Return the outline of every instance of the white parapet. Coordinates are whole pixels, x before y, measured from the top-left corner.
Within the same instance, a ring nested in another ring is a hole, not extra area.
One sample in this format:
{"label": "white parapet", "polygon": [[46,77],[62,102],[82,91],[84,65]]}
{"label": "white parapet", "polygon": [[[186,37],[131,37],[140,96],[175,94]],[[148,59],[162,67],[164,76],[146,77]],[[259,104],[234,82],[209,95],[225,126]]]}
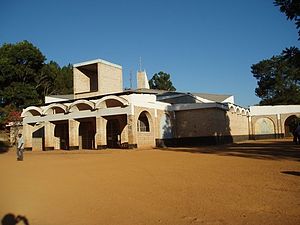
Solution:
{"label": "white parapet", "polygon": [[300,111],[300,105],[278,105],[274,106],[250,106],[250,112],[251,116],[268,115],[272,115],[288,113],[299,113]]}
{"label": "white parapet", "polygon": [[54,95],[52,96],[45,96],[45,104],[52,103],[61,102],[70,100],[74,99],[74,96],[72,95]]}

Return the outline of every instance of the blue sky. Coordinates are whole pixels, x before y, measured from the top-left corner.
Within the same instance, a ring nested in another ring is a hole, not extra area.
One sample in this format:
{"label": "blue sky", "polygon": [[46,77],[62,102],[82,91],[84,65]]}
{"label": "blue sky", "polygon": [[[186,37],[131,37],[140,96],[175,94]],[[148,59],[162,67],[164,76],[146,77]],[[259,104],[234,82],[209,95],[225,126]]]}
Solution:
{"label": "blue sky", "polygon": [[299,46],[297,31],[293,22],[287,21],[285,16],[273,4],[273,0],[216,0],[212,1],[196,0],[110,0],[58,1],[28,0],[24,1],[10,0],[0,0],[0,46],[4,43],[15,43],[27,39],[40,49],[47,59],[57,61],[61,66],[99,58],[104,59],[123,66],[123,73],[124,87],[130,87],[129,76],[131,69],[134,76],[139,67],[139,57],[142,56],[142,68],[146,70],[149,79],[157,72],[162,71],[170,73],[174,85],[178,91],[225,94],[233,94],[237,104],[244,106],[256,104],[260,101],[255,95],[256,82],[251,73],[251,65],[257,63],[261,60],[281,53],[284,48],[292,46]]}

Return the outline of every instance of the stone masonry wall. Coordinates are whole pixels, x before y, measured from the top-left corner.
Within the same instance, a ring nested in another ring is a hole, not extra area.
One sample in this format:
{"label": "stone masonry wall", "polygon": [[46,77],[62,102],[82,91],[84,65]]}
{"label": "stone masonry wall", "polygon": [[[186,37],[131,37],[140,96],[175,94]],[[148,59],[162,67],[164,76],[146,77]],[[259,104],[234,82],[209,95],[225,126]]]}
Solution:
{"label": "stone masonry wall", "polygon": [[176,130],[177,138],[188,137],[210,136],[223,135],[230,135],[229,119],[224,111],[216,108],[212,108],[210,109],[200,109],[181,111],[176,111]]}
{"label": "stone masonry wall", "polygon": [[229,124],[230,132],[232,136],[241,135],[249,135],[249,122],[248,116],[240,114],[238,114],[234,112],[227,111],[227,116],[229,119]]}
{"label": "stone masonry wall", "polygon": [[74,92],[75,94],[80,93],[89,92],[90,90],[90,80],[88,76],[87,76],[78,69],[74,67],[73,70],[73,76]]}
{"label": "stone masonry wall", "polygon": [[137,147],[140,148],[151,148],[155,147],[155,132],[157,132],[157,119],[155,116],[155,109],[152,109],[140,107],[135,107],[134,113],[135,117],[135,122],[137,125],[138,118],[140,114],[141,113],[146,110],[150,128],[150,132],[141,132],[137,131],[136,136],[137,134]]}
{"label": "stone masonry wall", "polygon": [[119,92],[123,91],[122,70],[122,69],[108,65],[102,63],[98,63],[98,80],[99,94],[105,94],[110,93]]}

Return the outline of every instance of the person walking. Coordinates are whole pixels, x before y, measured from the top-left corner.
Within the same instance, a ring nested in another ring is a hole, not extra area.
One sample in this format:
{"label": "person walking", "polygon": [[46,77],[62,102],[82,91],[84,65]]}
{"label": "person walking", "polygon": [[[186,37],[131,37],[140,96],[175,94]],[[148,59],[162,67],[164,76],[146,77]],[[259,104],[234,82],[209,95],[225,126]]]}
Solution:
{"label": "person walking", "polygon": [[24,141],[22,135],[23,134],[19,134],[18,136],[17,147],[17,160],[19,161],[23,161],[23,157],[24,145]]}

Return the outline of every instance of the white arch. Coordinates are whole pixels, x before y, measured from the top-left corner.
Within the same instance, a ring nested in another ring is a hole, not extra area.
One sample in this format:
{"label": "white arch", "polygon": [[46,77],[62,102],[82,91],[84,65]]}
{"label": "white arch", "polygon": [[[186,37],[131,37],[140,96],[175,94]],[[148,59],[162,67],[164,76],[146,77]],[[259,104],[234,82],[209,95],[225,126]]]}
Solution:
{"label": "white arch", "polygon": [[25,108],[22,113],[21,116],[21,117],[36,116],[41,116],[42,114],[42,109],[38,107],[34,106],[30,106],[30,107]]}
{"label": "white arch", "polygon": [[232,104],[229,108],[229,111],[233,113],[237,110],[235,108]]}
{"label": "white arch", "polygon": [[144,110],[140,112],[137,118],[138,118],[137,121],[137,131],[141,131],[138,129],[140,129],[139,127],[139,123],[141,115],[144,114],[146,117],[147,118],[149,127],[148,126],[149,130],[146,132],[151,132],[153,128],[153,122],[151,114],[146,110]]}
{"label": "white arch", "polygon": [[235,113],[236,111],[236,106],[233,104],[228,103],[228,109],[231,113]]}
{"label": "white arch", "polygon": [[80,111],[80,108],[78,108],[78,105],[87,105],[90,109],[88,110],[94,110],[95,108],[95,103],[92,102],[87,100],[78,100],[74,102],[70,105],[69,104],[68,111],[71,112],[76,111]]}
{"label": "white arch", "polygon": [[242,109],[241,112],[242,115],[246,115],[246,113],[245,109]]}
{"label": "white arch", "polygon": [[43,114],[44,115],[51,114],[47,111],[54,108],[58,108],[62,109],[65,114],[67,111],[67,106],[59,103],[55,103],[48,105],[45,109],[44,107]]}
{"label": "white arch", "polygon": [[275,134],[275,125],[274,121],[270,118],[266,117],[262,117],[257,120],[254,125],[255,134]]}
{"label": "white arch", "polygon": [[105,101],[110,100],[114,100],[119,102],[123,105],[121,106],[125,106],[129,105],[129,102],[124,98],[117,96],[112,95],[110,96],[106,96],[102,98],[96,102],[95,108],[104,108],[100,106],[103,106],[103,103],[105,103]]}

